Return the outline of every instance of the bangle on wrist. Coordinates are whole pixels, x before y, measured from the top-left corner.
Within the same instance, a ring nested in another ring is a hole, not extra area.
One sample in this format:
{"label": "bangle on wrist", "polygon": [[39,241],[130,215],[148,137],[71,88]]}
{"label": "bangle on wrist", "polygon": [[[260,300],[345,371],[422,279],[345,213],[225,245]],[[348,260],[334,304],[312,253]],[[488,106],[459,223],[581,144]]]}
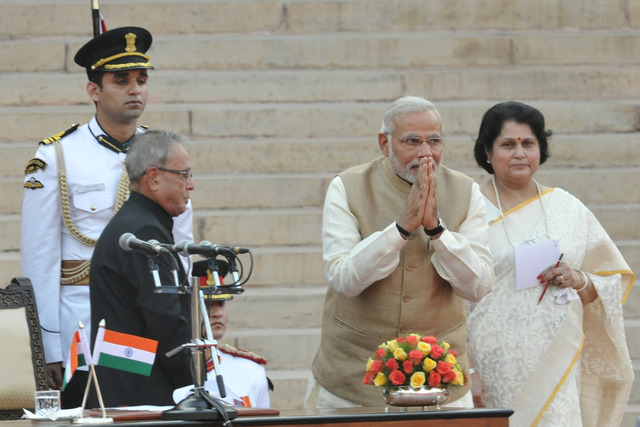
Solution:
{"label": "bangle on wrist", "polygon": [[584,283],[582,287],[578,289],[576,289],[577,292],[581,292],[581,291],[585,290],[588,284],[588,278],[584,272],[580,270],[576,270],[582,275]]}
{"label": "bangle on wrist", "polygon": [[468,371],[470,375],[472,375],[476,373],[478,371],[475,368],[471,367]]}
{"label": "bangle on wrist", "polygon": [[408,238],[409,237],[411,233],[404,229],[396,222],[396,227],[400,234]]}

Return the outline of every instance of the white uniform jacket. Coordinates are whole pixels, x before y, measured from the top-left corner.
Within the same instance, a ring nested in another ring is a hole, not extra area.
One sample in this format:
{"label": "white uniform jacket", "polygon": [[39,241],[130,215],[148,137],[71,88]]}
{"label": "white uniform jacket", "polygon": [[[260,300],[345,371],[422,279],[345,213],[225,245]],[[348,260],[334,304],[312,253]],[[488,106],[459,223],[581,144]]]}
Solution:
{"label": "white uniform jacket", "polygon": [[[78,329],[79,321],[83,322],[90,338],[90,318],[89,285],[60,285],[62,260],[90,260],[94,248],[77,241],[69,232],[63,222],[59,197],[58,172],[56,149],[51,141],[59,139],[64,155],[71,218],[76,228],[86,236],[97,239],[113,215],[118,184],[123,171],[126,147],[106,135],[94,117],[89,123],[43,141],[25,171],[22,217],[21,256],[22,274],[32,280],[39,314],[47,364],[66,360],[74,332]],[[193,212],[190,202],[186,212],[175,219],[174,236],[176,241],[187,239],[192,242],[192,226]],[[144,132],[144,128],[138,128],[136,133]]]}

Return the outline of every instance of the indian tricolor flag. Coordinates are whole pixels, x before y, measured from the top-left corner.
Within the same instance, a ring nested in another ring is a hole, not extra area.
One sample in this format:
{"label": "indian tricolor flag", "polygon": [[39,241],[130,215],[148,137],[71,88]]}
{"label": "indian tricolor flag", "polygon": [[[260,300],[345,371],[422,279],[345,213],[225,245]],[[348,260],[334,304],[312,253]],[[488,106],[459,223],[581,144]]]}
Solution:
{"label": "indian tricolor flag", "polygon": [[98,331],[94,348],[93,359],[96,365],[109,367],[130,372],[148,376],[150,375],[155,358],[158,342],[153,340],[132,335],[108,330],[101,326]]}
{"label": "indian tricolor flag", "polygon": [[88,340],[83,326],[80,322],[80,329],[74,333],[69,353],[69,358],[66,364],[62,388],[63,391],[70,381],[77,368],[80,367],[85,366],[91,363],[91,354],[89,348]]}

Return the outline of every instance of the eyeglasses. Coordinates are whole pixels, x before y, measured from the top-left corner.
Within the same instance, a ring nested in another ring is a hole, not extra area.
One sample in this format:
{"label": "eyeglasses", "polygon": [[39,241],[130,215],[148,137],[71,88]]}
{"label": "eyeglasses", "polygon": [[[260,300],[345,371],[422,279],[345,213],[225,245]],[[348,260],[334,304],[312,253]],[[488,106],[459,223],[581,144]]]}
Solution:
{"label": "eyeglasses", "polygon": [[179,170],[173,169],[157,166],[155,166],[157,169],[163,171],[178,174],[182,176],[186,181],[192,178],[194,177],[190,168],[187,168],[183,170]]}
{"label": "eyeglasses", "polygon": [[389,132],[386,134],[400,141],[401,147],[407,150],[414,150],[421,146],[425,141],[429,146],[432,151],[440,151],[444,142],[446,139],[443,137],[431,137],[425,140],[419,137],[415,136],[408,136],[401,138],[395,137]]}

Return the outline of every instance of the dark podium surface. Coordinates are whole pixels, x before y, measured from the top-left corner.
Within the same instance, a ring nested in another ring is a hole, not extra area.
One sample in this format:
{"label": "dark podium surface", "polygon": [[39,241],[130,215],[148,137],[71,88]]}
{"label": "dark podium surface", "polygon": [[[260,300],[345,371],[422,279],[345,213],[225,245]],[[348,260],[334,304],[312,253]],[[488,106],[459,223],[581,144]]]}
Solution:
{"label": "dark podium surface", "polygon": [[[260,411],[256,411],[254,415],[241,415],[231,421],[232,426],[291,426],[356,427],[372,426],[387,427],[416,427],[420,426],[469,427],[477,426],[490,427],[505,427],[509,425],[508,417],[514,412],[510,409],[452,409],[430,410],[424,411],[419,408],[402,408],[390,407],[389,412],[385,412],[384,408],[355,408],[308,410],[284,410],[275,415],[260,415]],[[107,426],[111,425],[124,426],[164,427],[219,426],[223,424],[221,420],[201,421],[177,420],[165,420],[159,419],[160,413],[141,413],[141,419],[116,421],[112,424],[97,424]],[[22,427],[31,426],[52,427],[92,425],[96,424],[72,424],[68,421],[42,421],[34,422],[26,420],[0,422],[0,427]],[[117,418],[116,411],[113,416]],[[110,411],[108,416],[113,415]]]}

